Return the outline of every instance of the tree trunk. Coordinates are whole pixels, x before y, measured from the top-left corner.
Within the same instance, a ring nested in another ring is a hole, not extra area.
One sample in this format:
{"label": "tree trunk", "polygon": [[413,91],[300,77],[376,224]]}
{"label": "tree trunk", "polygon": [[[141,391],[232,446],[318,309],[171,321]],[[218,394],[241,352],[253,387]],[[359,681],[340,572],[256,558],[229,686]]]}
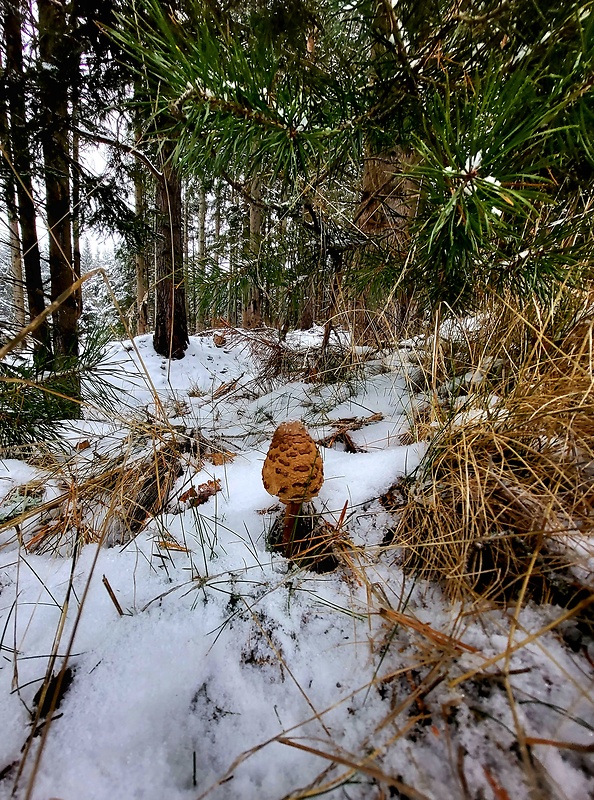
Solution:
{"label": "tree trunk", "polygon": [[186,306],[188,325],[188,331],[192,330],[192,327],[196,325],[196,313],[195,274],[196,270],[194,262],[190,263],[190,218],[191,214],[190,201],[191,181],[187,180],[186,182],[182,182],[182,241],[184,273],[184,282],[186,289]]}
{"label": "tree trunk", "polygon": [[242,322],[243,328],[250,329],[257,328],[262,325],[262,303],[261,290],[258,284],[257,273],[257,268],[261,244],[263,219],[262,207],[257,202],[261,196],[261,184],[259,178],[254,178],[251,187],[251,196],[257,201],[250,203],[249,214],[249,253],[254,266],[254,273],[251,277],[246,294],[242,316]]}
{"label": "tree trunk", "polygon": [[200,181],[199,194],[198,221],[198,245],[197,256],[199,265],[201,270],[205,270],[206,250],[206,225],[207,199],[205,186],[203,181]]}
{"label": "tree trunk", "polygon": [[314,324],[314,306],[315,288],[313,276],[308,279],[306,293],[303,299],[303,306],[301,312],[299,326],[300,330],[310,330]]}
{"label": "tree trunk", "polygon": [[[202,282],[206,274],[206,226],[207,204],[207,195],[204,181],[201,179],[199,187],[198,225],[197,260],[198,270]],[[196,312],[196,324],[199,329],[203,329],[205,324],[204,312]],[[194,288],[194,295],[196,293]]]}
{"label": "tree trunk", "polygon": [[[414,187],[404,174],[413,162],[413,155],[402,147],[386,148],[371,140],[366,148],[367,153],[363,166],[361,200],[353,222],[363,233],[368,235],[373,249],[379,244],[384,250],[384,258],[396,257],[402,264],[408,250],[409,225],[414,209]],[[376,344],[382,346],[391,341],[395,333],[392,322],[386,324],[386,307],[371,315],[367,306],[367,292],[363,291],[355,301],[354,316],[354,333],[359,342]],[[399,33],[393,29],[395,18],[388,3],[380,3],[376,8],[376,26],[386,39]],[[381,62],[385,55],[385,48],[378,38],[372,49],[372,77],[375,71],[374,60]],[[398,308],[397,315],[402,316],[411,299],[401,292],[395,299]],[[366,255],[363,249],[362,258]]]}
{"label": "tree trunk", "polygon": [[[238,284],[237,277],[238,268],[241,256],[241,246],[242,236],[240,230],[236,230],[234,225],[230,232],[228,247],[229,269],[228,285],[227,308],[226,318],[230,325],[234,326],[238,324],[238,303],[237,288]],[[231,197],[231,204],[233,205],[236,199],[235,194],[235,190],[232,190]]]}
{"label": "tree trunk", "polygon": [[[72,163],[71,167],[72,179],[72,243],[73,247],[72,262],[75,280],[81,278],[81,203],[80,180],[80,137],[76,128],[79,103],[79,89],[77,83],[72,90],[72,115],[73,119],[72,134]],[[78,319],[81,315],[83,308],[82,286],[75,293]]]}
{"label": "tree trunk", "polygon": [[[6,80],[10,118],[10,142],[12,149],[13,166],[17,177],[16,184],[21,245],[25,276],[25,282],[30,322],[38,317],[45,309],[45,303],[40,254],[36,226],[36,211],[33,197],[32,174],[28,135],[28,124],[26,119],[23,71],[23,52],[21,28],[21,6],[16,0],[6,4],[4,15],[6,47]],[[32,335],[34,342],[34,355],[36,362],[42,365],[51,358],[51,340],[48,322],[46,320],[36,328]]]}
{"label": "tree trunk", "polygon": [[408,226],[413,210],[413,185],[402,173],[413,164],[411,155],[399,149],[388,153],[369,154],[365,160],[363,173],[361,201],[355,217],[355,223],[363,232],[372,236],[383,235],[390,238],[389,245],[404,251],[406,247]]}
{"label": "tree trunk", "polygon": [[[46,195],[46,213],[49,238],[49,260],[51,283],[50,295],[52,302],[72,286],[76,278],[73,266],[72,253],[69,166],[69,146],[68,83],[64,76],[71,54],[68,43],[65,5],[47,0],[38,0],[39,27],[40,79],[44,116],[41,137],[44,162]],[[53,314],[53,341],[56,364],[70,362],[78,356],[78,311],[76,295],[71,294]]]}
{"label": "tree trunk", "polygon": [[81,395],[80,375],[77,370],[79,344],[78,335],[79,300],[72,288],[77,277],[73,265],[71,221],[70,166],[69,133],[70,129],[69,100],[71,80],[79,66],[79,58],[73,47],[73,39],[67,25],[65,4],[46,0],[38,0],[39,56],[39,85],[41,92],[42,116],[42,129],[40,135],[43,156],[46,197],[46,216],[49,238],[50,299],[54,303],[63,293],[70,292],[53,313],[53,367],[56,374],[47,385],[62,397],[59,414],[64,418],[79,418],[81,411],[80,401]]}
{"label": "tree trunk", "polygon": [[[139,242],[135,254],[136,288],[137,324],[136,328],[137,333],[141,335],[146,333],[148,329],[148,267],[144,243]],[[140,167],[137,163],[134,172],[135,202],[135,212],[137,220],[142,224],[146,215],[146,205],[143,175]]]}
{"label": "tree trunk", "polygon": [[155,351],[165,357],[173,359],[182,359],[189,344],[183,266],[182,217],[181,178],[171,161],[173,146],[169,143],[164,143],[162,151],[163,177],[157,182],[156,199],[157,226],[155,262],[156,266],[156,306],[155,329],[153,341]]}
{"label": "tree trunk", "polygon": [[[375,249],[379,243],[387,257],[395,257],[400,261],[404,260],[408,247],[410,221],[414,210],[413,185],[403,174],[412,164],[412,156],[399,148],[390,152],[378,153],[369,153],[364,162],[361,199],[354,222],[361,231],[369,236],[370,245]],[[353,313],[355,336],[358,342],[381,347],[389,343],[396,334],[397,318],[402,319],[407,315],[411,300],[406,292],[399,292],[386,307],[370,311],[367,301],[367,294],[365,290],[355,301]],[[361,254],[362,259],[366,257],[365,248]],[[371,258],[376,257],[372,251]]]}
{"label": "tree trunk", "polygon": [[215,196],[214,213],[214,262],[216,267],[218,268],[220,260],[219,251],[221,232],[223,197],[223,189],[221,181],[217,180],[214,187]]}
{"label": "tree trunk", "polygon": [[[14,175],[11,168],[13,161],[8,118],[8,105],[5,96],[0,98],[0,144],[6,157],[4,167],[5,174],[4,187],[4,198],[6,207],[9,238],[9,245],[11,272],[11,282],[14,317],[17,326],[21,330],[25,324],[25,317],[21,250],[15,192],[15,184]],[[2,62],[0,56],[0,70],[2,70]]]}
{"label": "tree trunk", "polygon": [[24,297],[23,286],[24,288],[22,258],[17,215],[14,203],[14,192],[12,198],[12,206],[9,207],[9,236],[11,259],[11,270],[13,301],[15,320],[17,326],[20,330],[26,325],[25,318]]}

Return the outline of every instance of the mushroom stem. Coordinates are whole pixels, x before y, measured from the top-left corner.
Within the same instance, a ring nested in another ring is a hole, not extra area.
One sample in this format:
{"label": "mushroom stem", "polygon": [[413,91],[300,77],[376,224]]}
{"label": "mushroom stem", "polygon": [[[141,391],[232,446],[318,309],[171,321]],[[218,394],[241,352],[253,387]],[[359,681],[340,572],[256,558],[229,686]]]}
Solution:
{"label": "mushroom stem", "polygon": [[282,544],[283,550],[289,558],[291,556],[293,548],[293,540],[297,524],[297,518],[300,510],[301,504],[300,502],[290,502],[286,504],[286,508],[284,522]]}

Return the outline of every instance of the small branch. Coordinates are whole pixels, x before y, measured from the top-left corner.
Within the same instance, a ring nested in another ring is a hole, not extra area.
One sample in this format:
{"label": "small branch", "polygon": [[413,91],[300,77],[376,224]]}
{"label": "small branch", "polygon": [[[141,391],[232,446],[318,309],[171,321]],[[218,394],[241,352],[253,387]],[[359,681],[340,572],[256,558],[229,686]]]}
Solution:
{"label": "small branch", "polygon": [[132,155],[147,168],[156,179],[160,181],[163,179],[163,174],[142,151],[131,145],[128,145],[116,139],[111,138],[95,132],[85,131],[79,128],[73,129],[87,140],[108,145],[128,153]]}
{"label": "small branch", "polygon": [[[89,140],[108,145],[133,155],[138,161],[145,165],[154,177],[158,180],[163,180],[163,174],[143,152],[132,146],[98,133],[94,133],[74,128],[78,133]],[[222,171],[221,176],[225,181],[229,185],[238,192],[250,203],[266,210],[272,210],[282,213],[286,210],[275,204],[271,204],[253,197],[241,182],[234,180],[226,171]]]}
{"label": "small branch", "polygon": [[399,60],[404,68],[406,73],[405,77],[415,95],[419,95],[419,85],[417,75],[410,61],[409,56],[400,32],[395,10],[391,2],[384,0],[384,8],[390,24],[390,32],[394,38]]}
{"label": "small branch", "polygon": [[285,214],[287,209],[277,204],[269,203],[260,199],[255,198],[246,188],[244,184],[234,179],[230,174],[223,170],[220,174],[223,179],[227,184],[241,195],[250,204],[268,211],[273,210],[280,214]]}
{"label": "small branch", "polygon": [[469,24],[482,24],[498,17],[505,11],[510,4],[509,0],[503,0],[496,8],[482,15],[474,16],[461,13],[455,14],[454,18],[462,22]]}
{"label": "small branch", "polygon": [[237,103],[215,97],[196,87],[192,87],[185,92],[176,100],[171,103],[169,107],[170,113],[177,119],[184,122],[187,118],[182,109],[184,104],[194,100],[208,105],[219,111],[257,123],[260,127],[272,128],[286,132],[290,138],[295,138],[297,130],[280,121],[273,119],[260,111]]}
{"label": "small branch", "polygon": [[107,591],[109,596],[112,601],[119,616],[124,616],[124,613],[110,584],[105,574],[102,577],[102,581]]}

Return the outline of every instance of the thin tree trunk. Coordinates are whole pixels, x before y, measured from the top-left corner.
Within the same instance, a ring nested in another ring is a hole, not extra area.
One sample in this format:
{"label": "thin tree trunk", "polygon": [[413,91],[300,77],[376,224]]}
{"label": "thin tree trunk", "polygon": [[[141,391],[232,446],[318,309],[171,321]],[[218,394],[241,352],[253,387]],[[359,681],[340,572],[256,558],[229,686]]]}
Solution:
{"label": "thin tree trunk", "polygon": [[[206,273],[206,229],[207,199],[205,183],[201,179],[199,187],[198,224],[197,258],[198,270],[201,280],[204,280]],[[197,314],[197,325],[202,329],[205,323],[204,314],[201,312]]]}
{"label": "thin tree trunk", "polygon": [[[142,335],[148,331],[148,266],[144,242],[137,246],[135,257],[136,285],[137,327],[137,333]],[[142,224],[146,215],[146,203],[142,171],[137,164],[134,173],[135,201],[135,212],[137,220]]]}
{"label": "thin tree trunk", "polygon": [[13,206],[9,210],[9,235],[11,258],[11,270],[13,301],[16,326],[21,329],[25,326],[26,320],[24,302],[24,292],[23,267],[17,215],[14,206],[14,193],[13,196]]}
{"label": "thin tree trunk", "polygon": [[[80,167],[79,163],[80,155],[80,137],[77,130],[77,118],[79,107],[79,88],[75,86],[72,93],[72,114],[73,118],[72,135],[72,212],[72,243],[73,247],[72,262],[75,280],[81,277],[81,216]],[[83,305],[82,287],[75,292],[78,318],[82,315]]]}
{"label": "thin tree trunk", "polygon": [[313,275],[308,278],[306,293],[303,299],[303,306],[301,312],[299,326],[301,330],[309,330],[313,327],[314,321],[314,307],[315,287]]}
{"label": "thin tree trunk", "polygon": [[195,326],[196,314],[195,291],[195,264],[190,265],[190,255],[189,251],[190,235],[190,203],[189,199],[190,185],[190,180],[182,182],[182,243],[183,251],[184,281],[186,289],[186,303],[188,323],[188,330],[191,330],[193,325]]}
{"label": "thin tree trunk", "polygon": [[[16,204],[14,175],[11,168],[13,160],[8,119],[8,109],[7,99],[5,95],[0,100],[0,143],[6,156],[5,165],[4,196],[7,214],[11,271],[11,283],[14,315],[15,321],[20,330],[25,324],[25,315],[23,289],[23,274],[17,210]],[[2,70],[1,54],[0,56],[0,70]]]}
{"label": "thin tree trunk", "polygon": [[221,234],[222,206],[223,202],[222,191],[222,184],[220,180],[216,180],[215,185],[214,226],[214,239],[215,245],[213,249],[214,254],[215,266],[219,267],[219,242]]}
{"label": "thin tree trunk", "polygon": [[201,269],[204,270],[206,257],[206,223],[207,203],[206,190],[203,181],[200,181],[199,196],[198,219],[198,247],[197,258]]}
{"label": "thin tree trunk", "polygon": [[[230,232],[228,248],[229,248],[229,267],[228,290],[227,315],[227,321],[233,326],[238,325],[238,309],[240,297],[237,288],[237,275],[241,254],[241,243],[244,237],[244,231],[240,231],[233,226]],[[235,189],[231,190],[230,204],[232,208],[238,202]]]}
{"label": "thin tree trunk", "polygon": [[[38,317],[45,309],[45,303],[40,254],[36,226],[36,212],[33,194],[32,175],[25,104],[23,68],[23,52],[21,28],[21,4],[16,1],[5,5],[4,20],[6,47],[6,79],[10,120],[9,134],[12,151],[13,167],[17,177],[16,184],[20,233],[27,299],[30,322]],[[35,360],[41,365],[51,358],[51,339],[49,325],[46,319],[33,333]]]}
{"label": "thin tree trunk", "polygon": [[[262,238],[263,215],[261,206],[257,203],[250,203],[249,212],[249,253],[254,265],[254,274],[250,279],[242,316],[242,324],[244,328],[249,329],[260,327],[262,323],[262,298],[257,276],[257,268]],[[253,178],[250,195],[257,201],[261,196],[261,184],[259,178]]]}
{"label": "thin tree trunk", "polygon": [[189,344],[188,334],[183,265],[181,178],[171,161],[173,146],[167,142],[162,148],[163,178],[157,182],[156,199],[157,226],[156,245],[156,307],[155,330],[153,341],[155,351],[161,355],[173,359],[182,359]]}

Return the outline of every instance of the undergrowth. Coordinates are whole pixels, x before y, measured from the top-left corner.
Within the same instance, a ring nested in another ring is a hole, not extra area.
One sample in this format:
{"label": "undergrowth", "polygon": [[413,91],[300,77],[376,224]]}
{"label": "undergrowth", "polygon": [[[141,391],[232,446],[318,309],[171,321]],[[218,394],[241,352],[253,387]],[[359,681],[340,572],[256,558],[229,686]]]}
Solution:
{"label": "undergrowth", "polygon": [[[73,642],[63,632],[80,549],[88,543],[129,548],[146,529],[152,531],[151,556],[164,570],[173,569],[173,555],[187,559],[187,578],[135,612],[194,591],[197,605],[218,592],[227,597],[228,615],[220,630],[239,622],[250,627],[250,648],[242,652],[243,666],[275,671],[306,699],[321,730],[319,738],[302,734],[307,719],[262,743],[248,746],[211,787],[199,787],[203,798],[224,784],[242,764],[273,743],[315,755],[323,765],[316,779],[290,793],[293,800],[357,787],[369,797],[433,798],[430,776],[412,761],[405,776],[390,770],[390,755],[401,748],[425,747],[447,764],[464,800],[490,796],[510,800],[508,770],[532,798],[564,797],[538,748],[555,748],[587,773],[588,745],[532,735],[525,726],[535,727],[550,709],[513,678],[533,669],[559,675],[549,636],[556,632],[578,656],[593,641],[592,530],[594,499],[593,320],[586,298],[581,309],[546,315],[538,308],[521,311],[510,302],[493,303],[475,327],[462,323],[449,327],[437,318],[413,344],[406,366],[418,399],[409,437],[428,441],[427,453],[417,472],[383,503],[396,519],[382,546],[370,546],[352,536],[374,511],[345,506],[337,521],[312,510],[297,535],[296,557],[282,566],[274,511],[266,510],[273,581],[248,568],[216,571],[217,538],[225,519],[204,517],[199,506],[222,490],[215,480],[180,490],[178,476],[198,473],[206,462],[223,465],[235,458],[197,428],[171,425],[156,394],[154,418],[128,421],[129,431],[107,459],[81,459],[90,443],[67,455],[49,446],[37,450],[35,459],[55,484],[54,496],[40,503],[43,492],[35,485],[15,499],[14,512],[0,521],[3,546],[18,547],[22,556],[46,554],[73,559],[71,581],[38,699],[31,711],[32,726],[21,760],[7,772],[16,785],[25,773],[31,787],[55,710],[77,674],[70,665]],[[338,705],[315,709],[306,687],[297,684],[279,627],[257,605],[269,593],[282,593],[288,608],[296,591],[312,598],[312,620],[328,612],[329,627],[339,614],[350,619],[372,665]],[[246,346],[262,368],[256,382],[262,387],[287,378],[323,383],[359,382],[363,356],[353,347],[300,352],[270,334],[227,330],[219,346]],[[380,702],[381,712],[357,751],[349,747],[336,724],[337,709],[348,719],[371,698]],[[349,430],[378,421],[372,416],[362,422],[342,420],[338,432],[323,441],[332,448],[341,436],[347,452],[361,452],[349,440]],[[531,601],[536,606],[552,603],[547,622],[528,630],[521,612]],[[165,513],[179,513],[191,509],[182,538],[169,532]],[[472,751],[472,736],[491,742],[493,755],[484,763]],[[341,587],[344,604],[337,608],[319,579]],[[475,642],[478,628],[500,642],[485,653]],[[249,553],[262,558],[248,530],[234,532]],[[235,388],[231,382],[213,390],[211,401],[225,402]],[[119,616],[130,613],[121,606],[105,575],[103,583]],[[591,703],[591,686],[575,688]],[[570,641],[572,623],[579,627],[579,637]],[[86,578],[87,590],[97,562],[96,557]],[[76,611],[78,621],[85,601],[86,588]],[[495,740],[501,730],[507,750]],[[555,712],[570,719],[570,708]],[[431,602],[441,611],[432,619]]]}
{"label": "undergrowth", "polygon": [[[590,588],[579,573],[580,551],[591,554],[594,513],[594,428],[593,405],[594,367],[592,341],[594,316],[582,313],[555,336],[554,319],[542,326],[505,303],[496,324],[470,342],[459,344],[458,354],[466,380],[457,382],[455,392],[441,393],[447,371],[433,380],[434,391],[417,417],[416,434],[429,437],[429,448],[414,480],[405,486],[406,502],[400,504],[393,542],[403,549],[403,565],[423,579],[442,580],[451,596],[504,601],[526,594],[539,602],[580,599]],[[452,348],[434,344],[433,362],[446,365]],[[480,345],[484,343],[473,360],[472,349]]]}

